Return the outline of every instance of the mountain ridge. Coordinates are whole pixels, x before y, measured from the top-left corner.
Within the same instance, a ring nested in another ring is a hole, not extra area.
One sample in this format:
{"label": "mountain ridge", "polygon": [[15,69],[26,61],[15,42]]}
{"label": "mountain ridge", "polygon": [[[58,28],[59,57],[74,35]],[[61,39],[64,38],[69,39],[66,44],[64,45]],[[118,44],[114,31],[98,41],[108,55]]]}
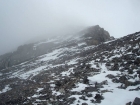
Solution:
{"label": "mountain ridge", "polygon": [[[93,26],[92,25],[92,29],[90,29],[91,27],[89,27],[85,30],[82,31],[82,35],[83,34],[81,37],[81,32],[77,33],[73,35],[71,35],[67,37],[62,36],[60,37],[53,38],[49,40],[49,39],[44,42],[41,42],[37,44],[38,43],[32,43],[19,46],[16,51],[12,52],[13,53],[8,53],[0,56],[0,69],[3,69],[7,67],[12,67],[10,66],[14,65],[24,62],[24,61],[32,59],[36,57],[47,53],[53,49],[55,49],[55,48],[65,44],[69,46],[68,44],[73,43],[72,40],[76,42],[77,43],[79,38],[83,38],[83,40],[87,40],[86,43],[90,44],[94,44],[96,45],[100,43],[101,42],[103,42],[110,39],[110,37],[109,33],[102,28],[101,28],[97,25],[98,26]],[[89,39],[85,39],[87,38],[87,34],[89,34],[88,36],[92,37]],[[104,35],[104,32],[107,33],[108,37],[107,38],[105,33]],[[100,31],[101,31],[100,36],[98,36]],[[99,30],[99,32],[98,32],[95,31]],[[94,33],[97,32],[96,33],[97,34],[92,34]],[[106,37],[103,37],[104,36]]]}

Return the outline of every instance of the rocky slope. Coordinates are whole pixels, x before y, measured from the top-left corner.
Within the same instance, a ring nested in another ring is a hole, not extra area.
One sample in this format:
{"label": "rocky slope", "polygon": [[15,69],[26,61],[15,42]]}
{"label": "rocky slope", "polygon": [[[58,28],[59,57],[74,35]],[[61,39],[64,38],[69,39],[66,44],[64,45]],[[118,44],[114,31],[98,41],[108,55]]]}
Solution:
{"label": "rocky slope", "polygon": [[36,52],[40,45],[50,43],[54,43],[58,46],[52,47],[50,51],[44,52],[46,54],[34,57],[28,60],[17,65],[12,65],[7,68],[0,70],[0,101],[0,105],[90,105],[94,104],[101,105],[125,105],[127,102],[127,105],[131,105],[134,99],[139,101],[140,93],[140,32],[137,32],[118,39],[116,39],[109,41],[111,38],[108,32],[98,26],[94,26],[82,31],[76,36],[71,36],[62,40],[59,38],[38,43],[33,44],[31,48]]}
{"label": "rocky slope", "polygon": [[[77,33],[72,36],[73,35],[65,36],[59,36],[56,38],[48,39],[37,43],[33,43],[20,46],[19,46],[17,50],[11,53],[8,53],[0,56],[0,69],[3,69],[7,67],[11,67],[11,66],[19,64],[28,60],[34,59],[35,58],[39,56],[50,52],[57,48],[65,46],[70,46],[75,45],[80,42],[78,41],[83,41],[87,43],[88,45],[92,44],[96,45],[107,40],[110,40],[110,36],[109,33],[102,28],[97,25],[97,26],[88,27],[87,29],[80,31],[82,32]],[[78,40],[75,39],[79,37],[79,34],[81,38],[82,39]]]}

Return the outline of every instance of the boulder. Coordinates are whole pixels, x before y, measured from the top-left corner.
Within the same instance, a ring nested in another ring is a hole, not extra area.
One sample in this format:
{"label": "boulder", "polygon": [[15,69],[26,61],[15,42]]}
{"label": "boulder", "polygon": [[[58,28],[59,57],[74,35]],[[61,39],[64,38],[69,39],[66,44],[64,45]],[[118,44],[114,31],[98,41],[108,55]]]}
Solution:
{"label": "boulder", "polygon": [[86,96],[88,97],[92,97],[92,94],[87,94]]}
{"label": "boulder", "polygon": [[137,69],[137,74],[139,74],[140,76],[140,68],[138,71]]}
{"label": "boulder", "polygon": [[62,82],[58,81],[56,81],[55,84],[56,87],[59,87],[63,85]]}
{"label": "boulder", "polygon": [[83,100],[89,100],[84,97],[86,96],[80,96],[82,97],[78,97]]}
{"label": "boulder", "polygon": [[98,103],[102,102],[100,101],[104,99],[103,96],[99,95],[101,94],[95,94],[97,95],[93,98],[95,98],[97,103]]}
{"label": "boulder", "polygon": [[72,104],[76,99],[75,97],[70,97],[72,98],[68,98],[67,101],[68,104]]}
{"label": "boulder", "polygon": [[131,105],[132,102],[128,102],[128,103],[125,104],[127,105]]}
{"label": "boulder", "polygon": [[89,82],[89,79],[88,81],[87,77],[86,75],[83,79],[83,83],[86,84],[90,83]]}
{"label": "boulder", "polygon": [[107,78],[111,79],[115,78],[115,76],[111,74],[109,74],[105,77],[109,77]]}
{"label": "boulder", "polygon": [[135,100],[134,100],[132,105],[140,105],[140,98],[136,97]]}
{"label": "boulder", "polygon": [[119,79],[121,83],[123,83],[127,80],[126,76],[121,76]]}
{"label": "boulder", "polygon": [[85,93],[92,92],[97,92],[99,90],[95,87],[86,87],[85,90],[81,91],[83,92],[87,92]]}
{"label": "boulder", "polygon": [[136,65],[140,64],[140,57],[137,57],[134,62]]}
{"label": "boulder", "polygon": [[89,105],[86,103],[82,103],[82,105]]}

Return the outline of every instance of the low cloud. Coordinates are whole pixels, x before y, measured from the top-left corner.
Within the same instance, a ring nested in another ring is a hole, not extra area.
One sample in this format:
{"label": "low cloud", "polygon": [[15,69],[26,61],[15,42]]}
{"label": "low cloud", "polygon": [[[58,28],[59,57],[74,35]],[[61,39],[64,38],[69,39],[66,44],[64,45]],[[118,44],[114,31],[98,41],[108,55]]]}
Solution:
{"label": "low cloud", "polygon": [[4,0],[0,0],[0,50],[0,54],[13,50],[18,46],[27,42],[35,38],[42,37],[46,37],[54,35],[61,35],[65,33],[71,33],[81,29],[85,27],[99,24],[102,27],[106,30],[113,36],[118,38],[133,32],[138,31],[139,31],[140,23],[140,12],[139,14],[140,6],[139,8],[140,3],[139,0],[133,0],[135,1],[129,0],[119,0],[115,1],[109,0],[104,1],[94,0],[40,0],[42,1],[36,0],[26,0],[22,1],[16,0],[12,1]]}

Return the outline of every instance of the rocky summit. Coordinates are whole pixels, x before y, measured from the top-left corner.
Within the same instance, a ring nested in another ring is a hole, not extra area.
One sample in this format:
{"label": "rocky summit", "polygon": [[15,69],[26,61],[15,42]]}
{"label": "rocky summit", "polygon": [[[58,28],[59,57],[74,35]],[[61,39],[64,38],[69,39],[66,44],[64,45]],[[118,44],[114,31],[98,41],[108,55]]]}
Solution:
{"label": "rocky summit", "polygon": [[0,105],[140,105],[140,32],[136,32],[120,38],[116,39],[110,36],[108,32],[99,26],[95,26],[89,27],[88,28],[78,33],[64,37],[57,37],[34,43],[21,46],[14,52],[5,54],[0,56]]}

